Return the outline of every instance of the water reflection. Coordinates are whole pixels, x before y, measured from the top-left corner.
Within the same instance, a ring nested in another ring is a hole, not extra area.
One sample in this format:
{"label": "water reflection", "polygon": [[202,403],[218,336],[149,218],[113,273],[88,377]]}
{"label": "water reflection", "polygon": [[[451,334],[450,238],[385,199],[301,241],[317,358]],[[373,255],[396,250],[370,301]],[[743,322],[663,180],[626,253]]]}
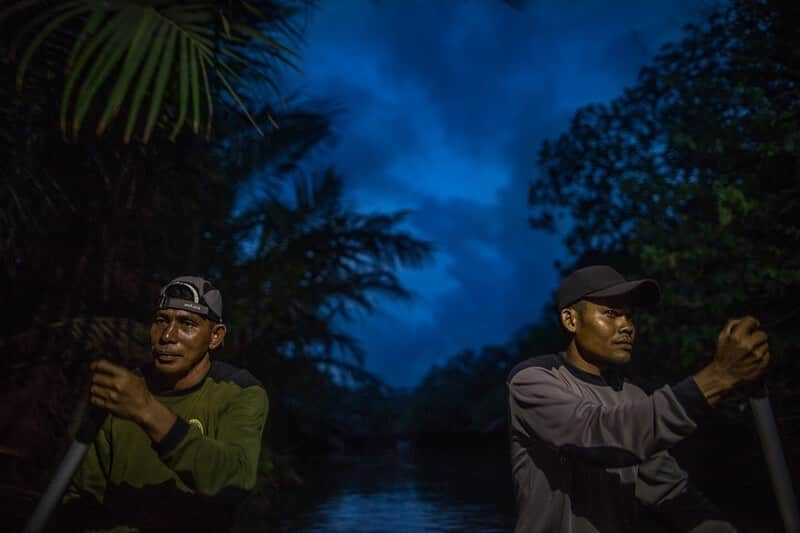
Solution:
{"label": "water reflection", "polygon": [[412,531],[505,531],[493,523],[487,524],[485,509],[480,506],[445,506],[422,499],[419,493],[413,490],[367,494],[344,494],[321,506],[316,512],[312,520],[316,525],[304,530],[312,532],[337,532],[368,531],[381,532]]}
{"label": "water reflection", "polygon": [[308,483],[294,494],[286,495],[277,516],[270,526],[270,531],[339,532],[480,531],[493,532],[508,531],[513,528],[514,515],[508,464],[503,454],[457,455],[439,453],[417,454],[384,453],[365,456],[338,457],[313,461],[306,465]]}

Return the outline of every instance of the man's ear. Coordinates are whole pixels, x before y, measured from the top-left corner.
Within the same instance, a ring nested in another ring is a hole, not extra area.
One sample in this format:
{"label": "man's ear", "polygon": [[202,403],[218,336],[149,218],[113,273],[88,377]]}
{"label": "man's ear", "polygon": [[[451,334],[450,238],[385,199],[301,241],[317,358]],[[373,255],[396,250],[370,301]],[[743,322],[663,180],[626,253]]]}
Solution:
{"label": "man's ear", "polygon": [[221,346],[225,336],[226,332],[226,325],[219,323],[212,325],[211,337],[209,343],[209,350],[214,350]]}
{"label": "man's ear", "polygon": [[575,309],[571,307],[567,307],[561,310],[560,315],[562,326],[570,333],[575,333],[577,326],[577,313]]}

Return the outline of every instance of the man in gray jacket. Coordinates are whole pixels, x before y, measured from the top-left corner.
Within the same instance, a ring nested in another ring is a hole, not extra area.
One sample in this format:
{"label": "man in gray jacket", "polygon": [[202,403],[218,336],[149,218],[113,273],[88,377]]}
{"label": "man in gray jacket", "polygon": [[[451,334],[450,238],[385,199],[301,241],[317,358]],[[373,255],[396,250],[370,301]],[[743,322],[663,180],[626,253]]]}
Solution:
{"label": "man in gray jacket", "polygon": [[673,529],[696,532],[735,532],[733,526],[717,515],[716,509],[688,484],[686,475],[667,450],[694,431],[698,418],[734,386],[758,378],[769,363],[768,339],[752,316],[729,321],[721,331],[714,360],[700,372],[672,386],[664,386],[650,395],[621,377],[614,368],[629,361],[636,331],[631,318],[631,308],[655,304],[661,295],[657,284],[651,280],[627,281],[611,267],[599,265],[577,270],[564,280],[556,293],[562,326],[570,337],[565,352],[531,358],[516,366],[508,377],[512,468],[518,512],[516,532],[578,533],[639,531],[638,510],[641,505],[650,508]]}

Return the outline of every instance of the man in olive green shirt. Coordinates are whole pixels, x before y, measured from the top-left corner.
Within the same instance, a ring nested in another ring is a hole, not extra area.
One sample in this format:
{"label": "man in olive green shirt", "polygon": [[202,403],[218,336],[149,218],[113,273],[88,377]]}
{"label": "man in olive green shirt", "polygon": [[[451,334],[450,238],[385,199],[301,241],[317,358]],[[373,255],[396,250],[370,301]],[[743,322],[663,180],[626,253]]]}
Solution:
{"label": "man in olive green shirt", "polygon": [[231,526],[236,504],[254,487],[268,402],[265,390],[249,372],[211,359],[211,352],[221,346],[227,329],[222,321],[222,294],[203,278],[182,276],[163,286],[151,327],[152,363],[134,372],[104,360],[92,363],[91,403],[109,413],[65,494],[62,507],[50,524],[55,530],[176,531],[225,531]]}

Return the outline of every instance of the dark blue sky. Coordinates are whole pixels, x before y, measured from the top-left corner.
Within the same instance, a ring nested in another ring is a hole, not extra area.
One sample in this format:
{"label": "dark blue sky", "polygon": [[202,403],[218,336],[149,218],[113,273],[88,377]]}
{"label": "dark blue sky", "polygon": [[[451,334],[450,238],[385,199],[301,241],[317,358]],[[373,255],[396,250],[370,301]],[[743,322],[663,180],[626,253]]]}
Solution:
{"label": "dark blue sky", "polygon": [[682,25],[697,18],[705,1],[528,1],[521,10],[513,9],[500,0],[332,0],[322,3],[309,20],[302,61],[304,77],[298,82],[306,98],[332,101],[344,109],[335,121],[336,141],[325,157],[345,178],[347,203],[360,211],[414,210],[406,228],[437,245],[435,259],[424,269],[403,271],[400,278],[417,296],[412,302],[379,301],[379,312],[346,325],[346,330],[361,339],[367,354],[366,366],[392,386],[413,386],[433,364],[441,363],[460,350],[507,342],[516,330],[535,320],[557,282],[554,260],[565,255],[558,236],[531,231],[527,222],[527,189],[536,172],[536,154],[542,141],[564,132],[575,109],[590,103],[609,101],[635,80],[639,68],[648,62],[664,42],[680,38]]}

